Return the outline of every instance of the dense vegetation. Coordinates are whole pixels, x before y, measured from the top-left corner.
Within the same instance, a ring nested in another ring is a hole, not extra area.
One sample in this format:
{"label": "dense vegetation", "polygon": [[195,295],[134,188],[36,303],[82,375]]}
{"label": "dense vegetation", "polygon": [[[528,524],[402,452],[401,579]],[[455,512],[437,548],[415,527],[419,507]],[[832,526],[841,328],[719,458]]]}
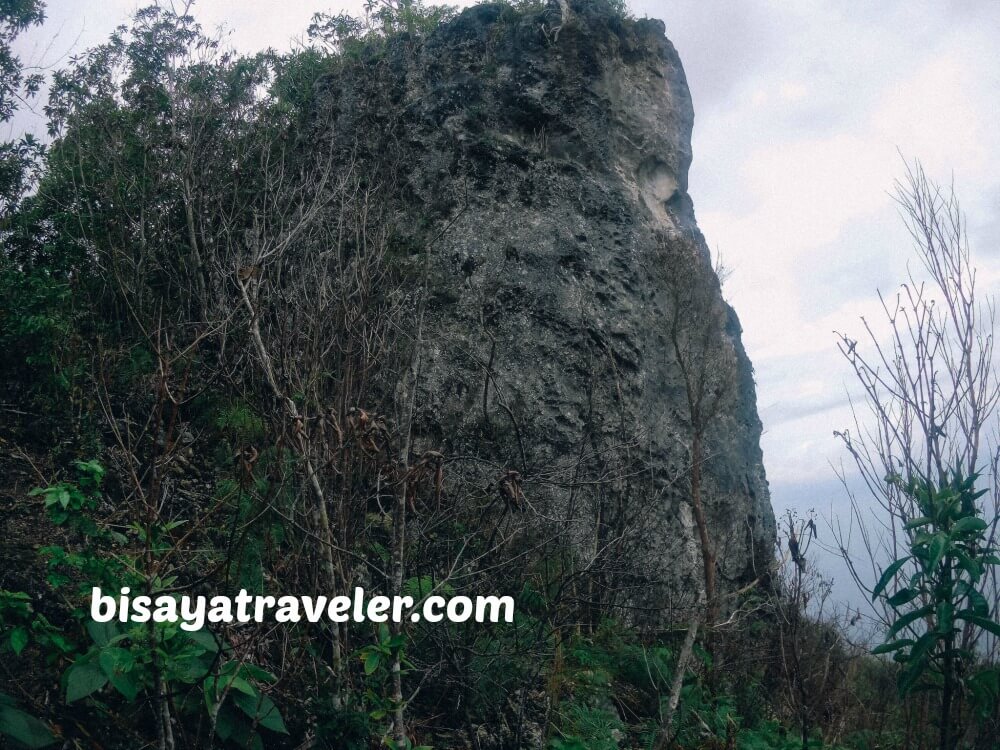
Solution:
{"label": "dense vegetation", "polygon": [[[876,596],[909,561],[923,560],[922,574],[884,593],[901,614],[881,651],[900,655],[894,662],[853,644],[810,560],[811,519],[788,518],[774,569],[738,592],[710,592],[707,615],[640,618],[611,593],[637,576],[584,559],[562,531],[531,515],[519,472],[509,471],[485,488],[466,481],[461,457],[411,451],[409,427],[420,405],[408,388],[421,356],[426,252],[439,228],[403,232],[385,195],[406,167],[390,149],[378,154],[378,170],[350,168],[372,156],[359,139],[335,137],[314,104],[325,82],[337,76],[380,76],[393,45],[416,45],[454,13],[406,2],[371,4],[366,18],[317,15],[302,50],[238,56],[204,34],[192,16],[153,6],[54,75],[46,109],[51,140],[44,149],[29,137],[0,150],[0,489],[4,518],[0,571],[0,747],[438,747],[587,749],[635,748],[913,748],[937,746],[942,705],[951,747],[996,748],[999,686],[974,645],[956,652],[955,621],[996,635],[996,606],[978,594],[995,560],[976,500],[975,474],[959,466],[948,486],[891,478],[926,511],[912,519],[911,554],[889,568]],[[394,627],[250,624],[189,633],[171,624],[97,624],[88,619],[93,585],[148,593],[329,592],[360,585],[398,594],[510,592],[518,602],[514,624]],[[10,40],[43,17],[37,0],[0,3],[0,121],[39,86],[9,51]],[[500,9],[504,23],[558,21],[560,8],[520,2]],[[919,639],[891,639],[929,613],[937,620]],[[611,24],[623,8],[597,2]],[[706,580],[712,582],[715,560],[706,553]]]}

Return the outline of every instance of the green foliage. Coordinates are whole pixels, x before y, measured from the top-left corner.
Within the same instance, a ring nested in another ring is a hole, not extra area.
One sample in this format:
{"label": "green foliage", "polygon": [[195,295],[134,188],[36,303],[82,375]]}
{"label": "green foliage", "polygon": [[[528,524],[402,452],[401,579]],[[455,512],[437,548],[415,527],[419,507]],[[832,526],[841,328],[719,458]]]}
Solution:
{"label": "green foliage", "polygon": [[[402,591],[403,595],[411,597],[416,602],[429,595],[434,591],[435,585],[433,578],[429,576],[407,578],[403,583]],[[442,593],[447,593],[454,590],[453,586],[447,585],[441,587]]]}
{"label": "green foliage", "polygon": [[112,590],[122,585],[140,586],[143,578],[137,574],[136,560],[110,551],[127,540],[124,535],[95,520],[98,507],[102,497],[101,487],[105,472],[104,467],[96,460],[72,462],[77,473],[77,481],[65,481],[32,490],[28,495],[44,498],[44,506],[50,520],[57,526],[64,526],[88,538],[90,543],[78,550],[69,550],[60,545],[51,545],[40,548],[39,553],[48,560],[47,581],[52,588],[58,590],[75,582],[77,597],[86,597],[94,584]]}
{"label": "green foliage", "polygon": [[[177,623],[98,623],[89,619],[88,595],[95,584],[108,592],[127,586],[155,598],[170,589],[177,579],[152,576],[141,572],[148,554],[154,560],[172,551],[170,532],[182,525],[179,521],[130,524],[128,536],[95,521],[105,470],[96,460],[74,462],[78,480],[35,489],[30,494],[43,497],[52,522],[75,530],[90,538],[90,544],[80,551],[69,551],[55,544],[41,550],[50,559],[48,581],[54,590],[71,594],[76,602],[69,625],[80,623],[90,643],[81,653],[67,634],[34,613],[27,595],[0,591],[0,624],[9,648],[19,654],[28,643],[29,635],[51,658],[73,659],[61,678],[67,704],[89,699],[102,702],[107,688],[130,704],[155,695],[161,681],[169,692],[183,685],[201,689],[208,718],[214,718],[216,735],[241,747],[263,747],[258,729],[288,734],[280,710],[260,686],[274,683],[275,676],[254,664],[235,658],[231,647],[204,630],[189,633]],[[138,553],[127,550],[130,539],[140,546]]]}
{"label": "green foliage", "polygon": [[29,645],[33,644],[41,649],[50,664],[69,657],[77,650],[72,641],[64,635],[60,629],[54,626],[44,614],[37,611],[28,593],[0,590],[0,655],[8,650],[18,657]]}
{"label": "green foliage", "polygon": [[368,750],[373,732],[372,721],[367,711],[332,707],[328,701],[317,699],[310,704],[311,711],[318,717],[316,729],[317,737],[321,747],[331,750]]}
{"label": "green foliage", "polygon": [[44,271],[25,271],[0,257],[0,345],[5,353],[0,364],[0,375],[6,383],[19,383],[25,390],[19,397],[28,405],[51,411],[65,407],[65,399],[70,396],[74,385],[80,379],[82,364],[75,356],[75,335],[70,284]]}
{"label": "green foliage", "polygon": [[626,705],[628,714],[648,717],[647,723],[637,728],[641,733],[650,730],[668,693],[673,671],[673,651],[666,643],[640,641],[635,632],[613,620],[604,621],[591,637],[574,637],[565,646],[565,659],[562,664],[556,663],[550,682],[560,695],[565,694],[567,699],[560,702],[550,746],[553,750],[596,747],[613,748],[634,729],[626,726],[615,709],[615,705]]}
{"label": "green foliage", "polygon": [[[44,19],[44,4],[39,0],[4,0],[0,5],[0,125],[12,120],[19,103],[36,95],[43,80],[42,74],[36,71],[26,74],[24,64],[13,51],[12,46],[16,38],[32,26],[41,24]],[[31,174],[36,168],[45,149],[32,136],[27,135],[19,139],[10,141],[0,141],[0,238],[3,234],[3,220],[8,212],[15,206],[28,188]]]}
{"label": "green foliage", "polygon": [[574,680],[586,685],[605,687],[617,680],[653,695],[668,689],[673,671],[673,653],[671,647],[661,643],[641,643],[633,632],[622,628],[619,622],[608,620],[602,624],[592,639],[577,639],[571,642],[568,652],[567,664],[574,669]]}
{"label": "green foliage", "polygon": [[[408,643],[407,636],[403,633],[392,633],[387,625],[383,623],[377,628],[375,641],[359,649],[356,655],[362,666],[365,682],[364,698],[368,711],[368,716],[373,724],[384,723],[397,706],[389,696],[389,684],[391,676],[391,666],[394,660],[398,656],[403,673],[413,668],[405,654]],[[384,735],[388,737],[388,725],[385,725]]]}
{"label": "green foliage", "polygon": [[[591,637],[576,636],[565,644],[565,660],[554,663],[550,683],[553,687],[553,724],[549,750],[576,748],[637,746],[651,748],[659,731],[659,721],[671,687],[675,657],[672,642],[642,639],[636,631],[617,622],[605,621]],[[760,675],[740,673],[734,686],[718,680],[713,685],[702,679],[712,658],[698,645],[699,664],[685,677],[673,726],[675,735],[671,749],[736,747],[740,750],[802,750],[803,743],[797,730],[774,718],[773,687],[763,682]],[[735,691],[746,692],[755,705],[752,717],[738,712]],[[835,746],[825,744],[818,731],[808,739],[808,750],[835,750]]]}
{"label": "green foliage", "polygon": [[43,722],[18,708],[16,702],[9,696],[0,691],[0,737],[6,737],[18,746],[34,750],[51,746],[55,744],[57,739],[50,727]]}
{"label": "green foliage", "polygon": [[0,219],[4,219],[4,214],[10,213],[37,180],[40,173],[45,150],[44,144],[31,134],[26,134],[16,140],[0,141]]}
{"label": "green foliage", "polygon": [[288,734],[281,712],[259,685],[273,684],[275,676],[252,664],[231,657],[232,648],[205,630],[189,632],[172,623],[135,624],[126,628],[113,623],[97,623],[90,621],[86,627],[93,641],[88,651],[78,658],[63,676],[67,704],[94,696],[108,686],[130,703],[157,690],[157,679],[162,679],[170,691],[182,686],[201,686],[207,717],[216,719],[215,730],[220,739],[237,742],[241,747],[252,747],[260,744],[257,727],[276,733]]}
{"label": "green foliage", "polygon": [[24,623],[29,622],[32,614],[32,608],[29,595],[23,592],[13,592],[0,590],[0,632],[4,632],[8,640],[6,644],[15,655],[19,655],[28,643],[29,639],[29,630]]}
{"label": "green foliage", "polygon": [[[995,667],[975,671],[974,633],[984,632],[1000,638],[1000,628],[982,591],[991,569],[1000,565],[996,547],[992,547],[987,524],[982,518],[976,500],[987,491],[976,491],[977,474],[966,476],[957,468],[945,475],[939,485],[919,477],[905,481],[896,475],[886,478],[912,499],[920,515],[904,523],[910,553],[887,566],[873,590],[872,601],[881,597],[895,614],[884,643],[873,650],[877,654],[890,654],[902,666],[897,687],[904,696],[919,690],[939,691],[942,696],[942,737],[950,733],[950,707],[957,691],[967,692],[984,716],[992,712],[1000,695],[1000,674]],[[889,587],[895,580],[898,584],[890,594]]]}
{"label": "green foliage", "polygon": [[366,0],[364,19],[344,14],[315,13],[308,29],[308,35],[313,44],[321,45],[328,51],[355,58],[359,57],[366,47],[375,48],[387,39],[401,34],[413,37],[425,35],[456,14],[456,9],[452,6],[425,3],[421,0],[390,0],[386,3],[375,0]]}
{"label": "green foliage", "polygon": [[561,717],[560,736],[550,739],[550,750],[617,750],[620,740],[624,737],[625,725],[611,707],[603,706],[593,706],[581,703],[571,703]]}
{"label": "green foliage", "polygon": [[267,430],[263,418],[252,409],[248,404],[234,403],[220,409],[215,421],[215,426],[235,445],[241,445],[248,444],[261,439]]}
{"label": "green foliage", "polygon": [[386,36],[403,33],[410,35],[421,35],[430,32],[444,21],[454,16],[456,12],[455,7],[439,4],[426,4],[421,0],[395,0],[395,2],[380,4],[375,0],[367,0],[366,10],[376,22],[379,31]]}
{"label": "green foliage", "polygon": [[[775,721],[766,721],[756,728],[745,730],[739,734],[737,746],[738,750],[803,750],[803,743],[797,735],[790,733],[779,723]],[[821,750],[825,748],[833,750],[831,746],[825,745],[820,738],[811,738],[806,750]]]}
{"label": "green foliage", "polygon": [[88,536],[94,536],[99,532],[91,516],[100,501],[100,486],[103,480],[104,468],[97,460],[73,462],[78,474],[77,482],[63,482],[47,487],[33,489],[28,495],[43,497],[45,508],[52,522],[58,525],[68,525]]}
{"label": "green foliage", "polygon": [[288,734],[287,730],[280,712],[271,698],[260,690],[259,684],[269,684],[275,681],[275,676],[256,666],[236,660],[228,660],[217,672],[204,677],[203,686],[206,707],[210,715],[217,715],[216,732],[221,739],[235,741],[242,747],[261,746],[260,736],[254,733],[255,727],[261,727],[275,733]]}
{"label": "green foliage", "polygon": [[[44,19],[44,4],[39,0],[6,0],[0,7],[0,123],[7,122],[13,116],[18,99],[24,95],[31,96],[37,92],[43,79],[37,72],[25,77],[22,63],[12,50],[11,45],[18,36],[32,26],[41,24]],[[26,94],[22,94],[21,88],[26,89]]]}
{"label": "green foliage", "polygon": [[[508,7],[519,13],[541,13],[549,6],[546,0],[498,0],[498,4]],[[632,17],[628,5],[627,0],[600,0],[596,2],[592,1],[594,6],[603,9],[614,18],[623,19]]]}
{"label": "green foliage", "polygon": [[[990,546],[986,523],[981,517],[975,501],[986,492],[975,490],[976,475],[965,477],[956,468],[938,487],[922,478],[905,482],[899,477],[889,478],[913,499],[922,516],[908,520],[904,527],[909,540],[910,554],[895,561],[886,568],[872,592],[873,602],[881,596],[897,615],[876,653],[893,653],[896,661],[906,666],[900,676],[899,688],[905,694],[919,688],[941,689],[945,669],[965,672],[975,661],[975,653],[955,645],[956,636],[968,628],[1000,636],[1000,626],[992,617],[981,587],[990,568],[1000,564],[996,549]],[[908,565],[913,571],[890,595],[886,590]],[[987,680],[974,696],[989,703],[997,698],[989,694]],[[909,632],[914,637],[898,638],[902,632]]]}

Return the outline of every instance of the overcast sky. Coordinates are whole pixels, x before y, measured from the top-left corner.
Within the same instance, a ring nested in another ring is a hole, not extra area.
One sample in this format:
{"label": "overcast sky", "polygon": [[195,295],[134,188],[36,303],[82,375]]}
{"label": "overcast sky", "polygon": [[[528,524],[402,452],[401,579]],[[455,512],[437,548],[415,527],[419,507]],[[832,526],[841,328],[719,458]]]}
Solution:
{"label": "overcast sky", "polygon": [[[888,192],[903,169],[899,154],[920,158],[933,179],[954,181],[967,213],[973,250],[985,278],[1000,279],[1000,69],[1000,3],[990,0],[889,0],[876,3],[769,0],[633,0],[635,15],[661,17],[684,62],[696,110],[690,190],[700,225],[710,245],[732,272],[724,291],[742,319],[745,345],[756,369],[765,461],[776,515],[789,506],[826,515],[844,505],[831,465],[844,459],[831,431],[850,425],[845,396],[849,375],[837,352],[833,330],[861,333],[860,315],[878,316],[876,290],[893,291],[905,274],[910,249]],[[321,10],[360,12],[361,0],[329,4],[322,1],[200,0],[194,13],[208,29],[224,23],[235,46],[248,51],[270,46],[282,48],[301,37],[313,12]],[[74,45],[79,49],[101,41],[139,5],[127,0],[48,0],[49,21],[20,45],[22,58],[50,63]]]}

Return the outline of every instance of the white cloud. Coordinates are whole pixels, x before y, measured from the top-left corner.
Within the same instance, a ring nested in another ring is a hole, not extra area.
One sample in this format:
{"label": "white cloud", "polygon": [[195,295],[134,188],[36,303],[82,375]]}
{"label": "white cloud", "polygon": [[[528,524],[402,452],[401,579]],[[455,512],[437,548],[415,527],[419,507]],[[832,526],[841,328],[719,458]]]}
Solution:
{"label": "white cloud", "polygon": [[[841,451],[831,432],[850,423],[845,395],[850,372],[836,351],[833,330],[862,333],[861,316],[882,326],[876,287],[891,293],[904,276],[910,248],[888,191],[904,169],[898,152],[921,159],[932,176],[946,182],[953,175],[973,226],[996,238],[1000,169],[1000,131],[994,122],[1000,107],[1000,79],[993,63],[1000,27],[971,23],[940,24],[942,10],[929,4],[885,8],[884,15],[857,17],[828,4],[816,14],[796,9],[770,8],[777,20],[796,32],[777,46],[698,121],[691,188],[702,230],[735,273],[725,288],[745,327],[744,341],[756,368],[766,467],[779,495],[787,484],[827,480]],[[985,291],[1000,284],[1000,262],[990,247],[991,258],[982,257],[980,280]],[[698,98],[698,70],[688,70],[696,103]]]}

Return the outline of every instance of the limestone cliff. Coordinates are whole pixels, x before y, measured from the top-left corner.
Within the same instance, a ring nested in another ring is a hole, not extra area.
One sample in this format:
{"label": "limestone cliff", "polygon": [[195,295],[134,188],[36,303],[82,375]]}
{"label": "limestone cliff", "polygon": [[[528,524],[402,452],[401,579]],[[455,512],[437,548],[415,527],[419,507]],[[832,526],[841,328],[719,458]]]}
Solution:
{"label": "limestone cliff", "polygon": [[[756,577],[772,554],[774,523],[761,456],[752,368],[743,351],[737,317],[724,303],[687,191],[693,108],[682,65],[659,20],[623,20],[602,2],[573,2],[568,20],[554,2],[545,11],[517,13],[497,4],[467,10],[420,42],[401,38],[363,76],[347,73],[327,78],[317,96],[324,115],[333,118],[340,138],[363,156],[392,152],[403,167],[391,176],[392,198],[412,244],[400,243],[402,260],[419,279],[426,249],[428,303],[422,330],[417,427],[417,448],[438,448],[464,467],[466,487],[484,487],[509,468],[522,473],[526,498],[537,517],[571,528],[582,559],[603,554],[621,592],[634,583],[640,600],[660,602],[687,597],[702,574],[689,504],[690,419],[678,362],[666,332],[672,315],[686,315],[682,325],[699,326],[713,305],[727,312],[708,345],[736,353],[735,385],[708,426],[705,466],[706,510],[724,586]],[[705,288],[681,306],[675,305],[676,279],[694,279]],[[665,252],[670,246],[693,248],[693,252]]]}

